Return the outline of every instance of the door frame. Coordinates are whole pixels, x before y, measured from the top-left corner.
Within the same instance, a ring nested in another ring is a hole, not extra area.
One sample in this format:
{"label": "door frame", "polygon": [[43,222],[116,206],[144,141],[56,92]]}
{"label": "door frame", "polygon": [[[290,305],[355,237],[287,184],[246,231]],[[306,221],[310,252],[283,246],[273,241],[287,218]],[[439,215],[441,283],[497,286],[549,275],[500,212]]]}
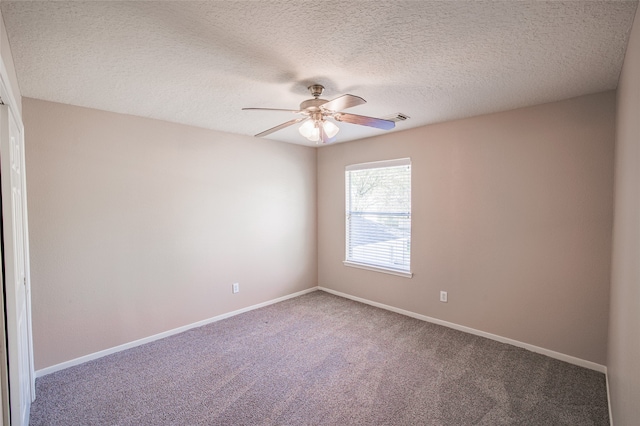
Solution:
{"label": "door frame", "polygon": [[[33,352],[31,304],[31,288],[28,221],[25,156],[24,127],[22,120],[22,115],[13,93],[8,73],[3,58],[0,56],[0,102],[9,108],[20,133],[20,141],[22,156],[21,160],[22,178],[20,183],[22,195],[23,213],[23,225],[25,281],[27,299],[26,304],[26,311],[28,335],[29,367],[29,382],[31,402],[35,401],[35,374]],[[6,288],[0,295],[2,310],[0,337],[4,343],[0,351],[0,388],[2,408],[2,417],[3,423],[9,425],[11,409],[10,404],[10,388],[9,371],[10,367],[7,361],[8,353],[8,341],[6,317],[6,308],[5,299],[6,295]],[[11,277],[6,277],[6,271],[0,270],[0,277],[3,283]],[[3,263],[14,259],[5,259],[6,250],[0,250]],[[11,203],[11,199],[2,198],[2,203]],[[1,151],[0,156],[8,156],[9,153]],[[5,173],[4,178],[8,178]]]}

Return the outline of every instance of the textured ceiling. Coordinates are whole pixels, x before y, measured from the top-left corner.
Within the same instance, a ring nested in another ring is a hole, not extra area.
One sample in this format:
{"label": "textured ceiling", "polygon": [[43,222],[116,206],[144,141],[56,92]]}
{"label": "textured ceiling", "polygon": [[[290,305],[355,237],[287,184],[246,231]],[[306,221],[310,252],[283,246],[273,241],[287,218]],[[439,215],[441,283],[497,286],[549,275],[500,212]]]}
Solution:
{"label": "textured ceiling", "polygon": [[[330,99],[348,93],[363,97],[369,102],[347,111],[357,114],[383,117],[400,111],[412,118],[396,125],[398,130],[470,116],[548,102],[616,88],[637,1],[319,1],[263,1],[149,2],[46,1],[42,2],[2,1],[1,6],[23,96],[171,121],[240,134],[252,135],[296,117],[284,112],[242,111],[241,107],[264,107],[296,109],[300,102],[310,97],[306,87],[314,82],[326,86],[323,98]],[[338,142],[381,134],[385,131],[339,122]],[[298,134],[295,126],[267,136],[272,139],[315,146]]]}

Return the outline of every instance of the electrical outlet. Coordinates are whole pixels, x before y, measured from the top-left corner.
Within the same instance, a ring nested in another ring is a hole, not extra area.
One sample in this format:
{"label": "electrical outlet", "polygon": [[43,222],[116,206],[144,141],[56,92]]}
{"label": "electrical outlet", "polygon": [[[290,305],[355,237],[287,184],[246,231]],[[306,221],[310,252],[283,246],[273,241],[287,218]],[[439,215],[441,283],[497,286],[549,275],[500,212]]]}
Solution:
{"label": "electrical outlet", "polygon": [[232,287],[232,291],[234,294],[239,292],[239,283],[233,283]]}
{"label": "electrical outlet", "polygon": [[448,293],[445,291],[440,291],[440,301],[446,303],[448,300]]}

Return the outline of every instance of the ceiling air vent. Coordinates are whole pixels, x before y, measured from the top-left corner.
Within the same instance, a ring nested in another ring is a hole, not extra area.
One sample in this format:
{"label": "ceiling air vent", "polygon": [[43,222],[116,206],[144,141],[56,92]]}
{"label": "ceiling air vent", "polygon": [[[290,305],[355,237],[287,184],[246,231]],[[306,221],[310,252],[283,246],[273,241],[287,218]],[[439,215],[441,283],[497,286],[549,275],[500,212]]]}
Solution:
{"label": "ceiling air vent", "polygon": [[396,113],[388,116],[382,117],[383,119],[395,122],[404,121],[411,117],[408,116],[408,115],[401,113]]}

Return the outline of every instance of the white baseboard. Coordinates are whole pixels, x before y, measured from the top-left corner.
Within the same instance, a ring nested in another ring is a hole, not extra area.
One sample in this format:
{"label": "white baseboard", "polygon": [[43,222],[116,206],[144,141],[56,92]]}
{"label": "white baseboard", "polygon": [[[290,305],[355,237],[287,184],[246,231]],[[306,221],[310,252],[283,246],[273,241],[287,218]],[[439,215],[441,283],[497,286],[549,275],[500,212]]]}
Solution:
{"label": "white baseboard", "polygon": [[35,371],[36,378],[77,365],[115,353],[121,351],[135,347],[177,334],[195,328],[218,321],[243,313],[306,294],[318,290],[317,286],[305,290],[237,310],[170,330],[104,350],[100,351],[77,358],[58,364]]}
{"label": "white baseboard", "polygon": [[475,335],[491,339],[503,343],[526,349],[530,351],[544,355],[579,366],[600,372],[606,373],[606,366],[561,353],[497,335],[468,327],[430,317],[380,303],[347,294],[323,287],[319,286],[318,289],[329,293],[373,306],[411,317],[428,322],[440,325]]}

